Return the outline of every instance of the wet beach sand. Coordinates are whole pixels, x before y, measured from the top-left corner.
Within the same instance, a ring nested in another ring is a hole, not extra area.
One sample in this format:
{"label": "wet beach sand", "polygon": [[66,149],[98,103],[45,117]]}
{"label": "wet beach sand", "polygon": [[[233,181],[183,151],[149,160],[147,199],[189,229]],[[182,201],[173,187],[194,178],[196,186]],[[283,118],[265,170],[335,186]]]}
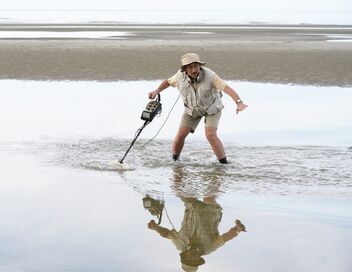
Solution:
{"label": "wet beach sand", "polygon": [[64,25],[7,25],[1,24],[0,31],[122,31],[133,35],[122,37],[112,37],[103,39],[61,38],[50,39],[40,38],[23,39],[5,38],[0,39],[0,79],[63,80],[90,80],[105,81],[128,80],[147,80],[162,79],[171,75],[179,68],[180,56],[186,52],[198,52],[207,64],[225,79],[256,82],[268,82],[290,84],[345,87],[352,85],[352,43],[343,37],[350,37],[352,31],[349,26],[259,26],[179,25],[118,25],[114,24]]}

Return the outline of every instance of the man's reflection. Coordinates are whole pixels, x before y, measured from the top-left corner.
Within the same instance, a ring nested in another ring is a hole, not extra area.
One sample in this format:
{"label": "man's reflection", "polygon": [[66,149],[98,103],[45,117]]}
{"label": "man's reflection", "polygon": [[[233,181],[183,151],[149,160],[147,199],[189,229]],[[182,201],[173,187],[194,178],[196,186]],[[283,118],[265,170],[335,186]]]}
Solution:
{"label": "man's reflection", "polygon": [[184,203],[185,207],[185,211],[180,230],[170,229],[160,226],[152,219],[148,224],[148,228],[157,232],[163,237],[171,240],[176,245],[177,249],[181,251],[180,256],[183,270],[188,272],[191,271],[197,271],[199,266],[205,263],[205,260],[201,256],[209,254],[225,244],[228,241],[234,238],[241,232],[246,231],[244,226],[239,220],[235,220],[235,226],[229,229],[227,232],[220,235],[218,229],[222,216],[222,208],[216,201],[214,197],[204,197],[202,201],[195,198],[187,197],[181,197],[181,199]]}
{"label": "man's reflection", "polygon": [[202,195],[213,196],[215,197],[219,195],[222,184],[221,180],[226,173],[222,167],[213,167],[205,169],[202,169],[202,171],[198,172],[186,169],[186,167],[182,165],[174,165],[172,168],[173,171],[171,187],[172,191],[178,196],[182,196],[187,195],[187,196]]}

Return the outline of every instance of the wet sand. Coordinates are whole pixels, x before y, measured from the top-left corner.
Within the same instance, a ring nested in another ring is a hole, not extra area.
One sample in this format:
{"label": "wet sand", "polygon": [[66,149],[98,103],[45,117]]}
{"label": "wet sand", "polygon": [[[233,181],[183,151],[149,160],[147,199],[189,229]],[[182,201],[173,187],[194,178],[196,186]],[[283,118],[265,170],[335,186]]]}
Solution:
{"label": "wet sand", "polygon": [[187,52],[197,52],[210,68],[214,70],[225,79],[245,81],[327,86],[352,86],[352,42],[326,42],[328,34],[350,35],[351,28],[319,27],[307,27],[297,26],[285,28],[281,26],[265,27],[246,27],[240,28],[232,27],[177,26],[170,27],[152,26],[145,27],[141,26],[111,25],[102,26],[92,25],[67,29],[63,26],[47,28],[47,26],[1,25],[0,30],[79,31],[97,30],[120,31],[127,31],[135,34],[122,39],[0,39],[0,79],[63,80],[95,80],[100,81],[165,79],[170,76],[179,68],[180,56]]}

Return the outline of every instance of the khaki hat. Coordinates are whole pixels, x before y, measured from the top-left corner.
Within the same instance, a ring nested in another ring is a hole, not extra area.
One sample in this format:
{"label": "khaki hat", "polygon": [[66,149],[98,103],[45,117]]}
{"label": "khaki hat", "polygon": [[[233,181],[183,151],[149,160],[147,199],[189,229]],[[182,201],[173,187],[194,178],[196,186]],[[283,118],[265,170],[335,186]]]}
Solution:
{"label": "khaki hat", "polygon": [[201,61],[199,55],[195,53],[187,53],[181,57],[181,69],[182,73],[184,71],[186,66],[190,64],[195,62],[201,64],[201,65],[205,65],[206,63]]}
{"label": "khaki hat", "polygon": [[194,252],[195,249],[190,249],[185,251],[184,251],[179,254],[181,258],[181,263],[184,265],[193,267],[197,267],[204,264],[205,262],[204,258],[202,258],[198,250],[197,253],[199,254],[195,255],[189,255],[189,253]]}
{"label": "khaki hat", "polygon": [[194,272],[198,271],[198,266],[191,266],[184,264],[182,264],[182,269],[186,272]]}

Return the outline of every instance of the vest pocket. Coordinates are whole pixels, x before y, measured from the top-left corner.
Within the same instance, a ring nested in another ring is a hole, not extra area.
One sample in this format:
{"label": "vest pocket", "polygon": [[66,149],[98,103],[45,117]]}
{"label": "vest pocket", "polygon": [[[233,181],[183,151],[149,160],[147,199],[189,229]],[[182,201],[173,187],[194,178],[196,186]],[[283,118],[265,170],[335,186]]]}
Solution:
{"label": "vest pocket", "polygon": [[213,115],[217,113],[224,108],[224,107],[220,98],[218,96],[211,105],[206,109],[206,113],[209,115]]}
{"label": "vest pocket", "polygon": [[202,90],[201,92],[200,90],[199,97],[199,104],[204,107],[206,107],[212,103],[213,97],[211,91],[212,90]]}
{"label": "vest pocket", "polygon": [[193,108],[195,106],[193,100],[194,93],[192,96],[193,89],[191,89],[192,87],[188,84],[186,85],[184,85],[183,90],[182,88],[181,93],[184,104],[188,106],[189,108]]}

